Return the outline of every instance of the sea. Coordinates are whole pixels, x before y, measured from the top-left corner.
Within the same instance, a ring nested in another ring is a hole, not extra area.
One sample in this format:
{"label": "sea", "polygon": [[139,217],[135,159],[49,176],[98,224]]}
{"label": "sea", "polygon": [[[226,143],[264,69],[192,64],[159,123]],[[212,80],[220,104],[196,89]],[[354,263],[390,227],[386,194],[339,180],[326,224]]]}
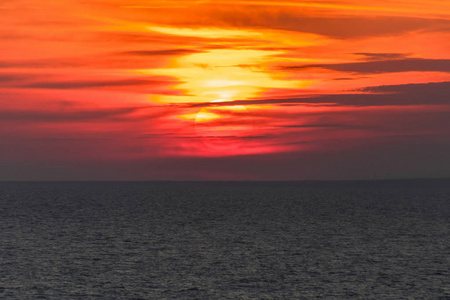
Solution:
{"label": "sea", "polygon": [[432,180],[261,182],[0,182],[0,299],[241,299],[450,299],[450,179]]}

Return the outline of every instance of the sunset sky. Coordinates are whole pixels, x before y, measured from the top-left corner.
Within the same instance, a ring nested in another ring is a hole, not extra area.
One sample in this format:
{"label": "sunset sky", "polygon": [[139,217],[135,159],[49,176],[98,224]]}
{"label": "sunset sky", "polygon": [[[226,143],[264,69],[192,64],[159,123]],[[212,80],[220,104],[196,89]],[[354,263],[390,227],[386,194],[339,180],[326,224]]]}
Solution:
{"label": "sunset sky", "polygon": [[409,178],[450,177],[450,0],[381,0],[263,1],[97,0],[1,0],[0,6],[0,180],[276,180]]}

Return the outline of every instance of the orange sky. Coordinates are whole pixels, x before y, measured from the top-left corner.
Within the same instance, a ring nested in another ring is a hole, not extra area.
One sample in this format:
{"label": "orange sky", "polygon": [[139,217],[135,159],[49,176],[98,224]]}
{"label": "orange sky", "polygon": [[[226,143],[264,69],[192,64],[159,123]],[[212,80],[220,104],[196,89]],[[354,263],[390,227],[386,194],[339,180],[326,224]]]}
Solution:
{"label": "orange sky", "polygon": [[7,0],[0,4],[0,180],[184,180],[227,179],[234,180],[358,179],[450,176],[450,1],[357,1],[353,0],[329,1],[165,1],[81,0],[55,1]]}

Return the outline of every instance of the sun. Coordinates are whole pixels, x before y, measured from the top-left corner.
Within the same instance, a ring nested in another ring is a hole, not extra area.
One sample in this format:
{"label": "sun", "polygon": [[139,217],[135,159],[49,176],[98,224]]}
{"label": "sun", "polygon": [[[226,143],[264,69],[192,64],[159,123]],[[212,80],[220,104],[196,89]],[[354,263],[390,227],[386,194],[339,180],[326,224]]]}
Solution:
{"label": "sun", "polygon": [[252,133],[253,127],[249,121],[248,112],[247,108],[243,105],[232,105],[233,100],[218,99],[210,102],[210,105],[202,108],[197,114],[195,120],[195,127],[198,138],[201,138],[205,146],[211,150],[218,151],[237,150],[243,147],[245,147],[246,141]]}

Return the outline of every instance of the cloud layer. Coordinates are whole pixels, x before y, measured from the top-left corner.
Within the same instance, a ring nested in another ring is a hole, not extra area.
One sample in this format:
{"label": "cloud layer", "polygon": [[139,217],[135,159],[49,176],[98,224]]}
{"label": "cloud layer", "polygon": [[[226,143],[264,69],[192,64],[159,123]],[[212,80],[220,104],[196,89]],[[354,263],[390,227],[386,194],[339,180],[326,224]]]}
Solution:
{"label": "cloud layer", "polygon": [[392,178],[407,177],[441,177],[450,176],[450,21],[450,5],[444,1],[333,1],[266,1],[252,0],[184,1],[175,0],[47,1],[38,4],[30,0],[12,0],[0,4],[2,19],[0,74],[0,180],[106,179],[133,180],[207,179],[268,180]]}

